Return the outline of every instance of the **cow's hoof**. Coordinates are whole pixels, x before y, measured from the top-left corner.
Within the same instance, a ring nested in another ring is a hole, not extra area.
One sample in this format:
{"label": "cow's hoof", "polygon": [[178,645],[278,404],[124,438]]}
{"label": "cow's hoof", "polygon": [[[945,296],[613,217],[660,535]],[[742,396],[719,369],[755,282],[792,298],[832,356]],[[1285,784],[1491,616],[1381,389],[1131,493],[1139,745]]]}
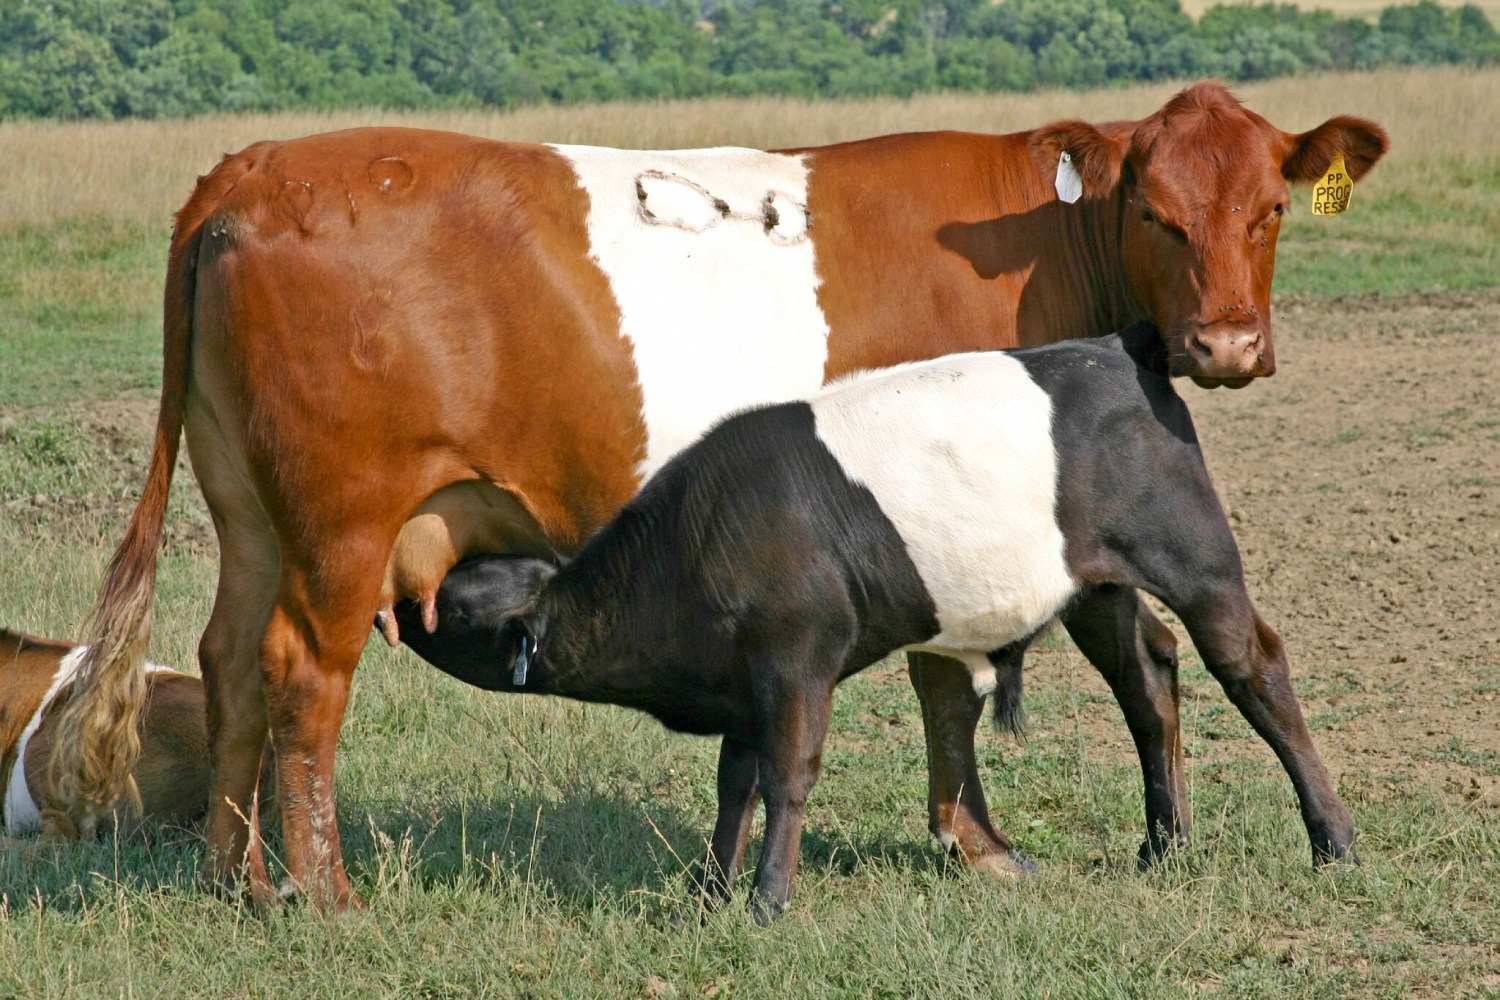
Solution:
{"label": "cow's hoof", "polygon": [[1007,881],[1016,880],[1035,873],[1038,865],[1014,850],[1009,850],[1004,853],[995,852],[981,855],[970,862],[971,867],[978,871],[984,872],[998,879]]}
{"label": "cow's hoof", "polygon": [[279,902],[288,905],[308,906],[321,913],[338,916],[354,915],[365,912],[369,905],[357,894],[349,890],[338,892],[313,893],[306,891],[288,875],[280,883],[276,894]]}

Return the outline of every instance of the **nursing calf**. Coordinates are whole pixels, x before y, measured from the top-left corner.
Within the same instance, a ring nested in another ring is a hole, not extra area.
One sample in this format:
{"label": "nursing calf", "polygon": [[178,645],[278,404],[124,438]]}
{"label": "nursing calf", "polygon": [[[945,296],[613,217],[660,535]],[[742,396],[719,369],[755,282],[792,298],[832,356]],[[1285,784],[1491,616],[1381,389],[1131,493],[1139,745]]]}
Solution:
{"label": "nursing calf", "polygon": [[[0,794],[3,798],[4,835],[14,837],[40,831],[44,837],[74,839],[80,835],[49,771],[58,736],[55,713],[71,696],[73,678],[85,647],[31,637],[0,628]],[[144,678],[146,707],[140,721],[141,752],[131,770],[141,799],[139,814],[122,803],[115,812],[119,823],[128,828],[140,824],[184,824],[202,818],[208,807],[209,766],[204,692],[201,680],[152,664]]]}
{"label": "nursing calf", "polygon": [[[1168,382],[1166,353],[1156,332],[1143,323],[1118,336],[1005,353],[965,354],[868,373],[835,384],[810,400],[750,410],[725,420],[670,463],[562,570],[528,558],[483,558],[456,566],[438,592],[437,630],[427,634],[417,604],[400,605],[401,638],[432,663],[480,686],[614,703],[647,711],[675,730],[723,736],[718,773],[719,808],[704,886],[714,898],[725,895],[741,867],[755,801],[766,802],[766,834],[751,901],[760,917],[786,906],[798,858],[804,803],[817,777],[835,684],[898,649],[938,652],[966,664],[976,693],[996,692],[996,707],[1007,713],[1019,704],[1021,652],[1038,631],[1058,616],[1095,663],[1121,665],[1134,638],[1136,587],[1156,595],[1181,618],[1208,668],[1292,776],[1317,864],[1346,855],[1355,833],[1306,729],[1279,636],[1257,615],[1243,582],[1239,553],[1207,473],[1188,412]],[[1187,833],[1174,662],[1157,663],[1158,675],[1121,700],[1146,772],[1147,853]]]}

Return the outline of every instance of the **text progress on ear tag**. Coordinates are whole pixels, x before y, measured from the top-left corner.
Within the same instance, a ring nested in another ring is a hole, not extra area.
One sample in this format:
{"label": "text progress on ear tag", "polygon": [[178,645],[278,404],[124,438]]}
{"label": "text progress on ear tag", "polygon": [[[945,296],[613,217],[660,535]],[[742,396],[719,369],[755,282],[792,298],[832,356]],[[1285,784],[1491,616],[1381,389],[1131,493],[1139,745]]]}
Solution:
{"label": "text progress on ear tag", "polygon": [[1081,197],[1083,190],[1081,177],[1072,162],[1070,154],[1065,151],[1060,154],[1056,175],[1055,186],[1057,194],[1060,200],[1070,204],[1074,203]]}
{"label": "text progress on ear tag", "polygon": [[1346,210],[1352,195],[1353,181],[1349,175],[1342,154],[1334,158],[1323,178],[1317,182],[1313,190],[1311,204],[1311,214],[1318,216],[1332,216],[1340,214]]}
{"label": "text progress on ear tag", "polygon": [[529,660],[535,649],[535,640],[530,634],[523,634],[520,648],[515,661],[512,682],[517,687],[525,685],[529,666]]}

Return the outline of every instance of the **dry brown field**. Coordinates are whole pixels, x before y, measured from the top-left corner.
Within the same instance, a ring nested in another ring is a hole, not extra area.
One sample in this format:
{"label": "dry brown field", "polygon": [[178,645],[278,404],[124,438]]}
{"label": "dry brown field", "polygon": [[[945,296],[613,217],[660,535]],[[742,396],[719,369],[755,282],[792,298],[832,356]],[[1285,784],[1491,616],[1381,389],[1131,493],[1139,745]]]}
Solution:
{"label": "dry brown field", "polygon": [[[220,156],[255,141],[371,124],[441,128],[507,139],[657,148],[721,145],[772,147],[825,143],[890,132],[948,128],[995,132],[1018,130],[1059,118],[1085,116],[1093,120],[1137,118],[1153,111],[1182,85],[1163,83],[1081,95],[1067,90],[1017,95],[923,95],[904,102],[894,99],[830,102],[765,99],[528,108],[507,112],[399,112],[378,110],[205,117],[184,122],[0,123],[0,149],[9,168],[0,177],[0,219],[7,225],[48,225],[67,217],[94,216],[128,222],[165,221],[191,190],[192,177],[209,169]],[[1382,122],[1395,138],[1395,151],[1369,181],[1390,190],[1440,183],[1437,159],[1490,157],[1500,151],[1500,70],[1421,69],[1292,78],[1244,85],[1235,90],[1251,106],[1287,130],[1310,129],[1336,110],[1353,110]]]}
{"label": "dry brown field", "polygon": [[[1385,7],[1396,5],[1396,3],[1377,0],[1313,0],[1296,4],[1304,9],[1330,11],[1340,16],[1356,16],[1374,20]],[[1182,0],[1182,7],[1191,16],[1197,18],[1210,7],[1223,4],[1224,0]],[[1493,23],[1500,24],[1500,0],[1470,0],[1474,5],[1484,10]],[[1457,7],[1463,5],[1453,0],[1440,0],[1440,6]]]}

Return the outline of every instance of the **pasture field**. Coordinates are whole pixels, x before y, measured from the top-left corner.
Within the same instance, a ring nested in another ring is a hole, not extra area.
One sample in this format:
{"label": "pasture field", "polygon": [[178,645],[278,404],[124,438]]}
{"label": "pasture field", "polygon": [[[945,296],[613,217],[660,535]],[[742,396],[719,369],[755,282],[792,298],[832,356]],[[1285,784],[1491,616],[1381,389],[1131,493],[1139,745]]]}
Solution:
{"label": "pasture field", "polygon": [[[261,916],[221,903],[197,889],[198,846],[188,832],[62,848],[0,850],[0,996],[772,997],[777,996],[1500,996],[1500,391],[1500,72],[1423,71],[1291,80],[1241,88],[1249,103],[1284,128],[1307,129],[1335,112],[1365,113],[1391,130],[1394,148],[1339,219],[1311,218],[1299,190],[1279,256],[1276,377],[1235,393],[1184,386],[1263,614],[1285,637],[1310,726],[1362,831],[1361,864],[1314,872],[1289,781],[1190,651],[1183,659],[1183,699],[1195,844],[1144,874],[1134,864],[1143,825],[1139,768],[1109,691],[1063,637],[1047,637],[1027,662],[1029,742],[980,735],[992,812],[1041,870],[1022,884],[1001,884],[950,865],[925,832],[925,756],[917,707],[900,665],[884,663],[840,688],[823,776],[809,804],[801,878],[792,911],[769,930],[755,927],[738,904],[705,920],[680,919],[685,870],[711,828],[716,742],[670,735],[649,718],[615,709],[478,693],[373,642],[358,674],[341,744],[338,809],[352,878],[371,910],[335,920],[292,909]],[[0,123],[0,624],[61,638],[76,632],[145,474],[159,375],[161,277],[171,212],[218,154],[252,141],[380,119],[514,137],[641,145],[792,145],[931,126],[1009,130],[1059,117],[1119,118],[1150,112],[1174,87],[1100,93],[816,104],[752,101],[432,116],[353,114],[82,125]],[[185,464],[176,481],[158,590],[153,660],[189,666],[210,603],[217,563],[209,520]]]}

